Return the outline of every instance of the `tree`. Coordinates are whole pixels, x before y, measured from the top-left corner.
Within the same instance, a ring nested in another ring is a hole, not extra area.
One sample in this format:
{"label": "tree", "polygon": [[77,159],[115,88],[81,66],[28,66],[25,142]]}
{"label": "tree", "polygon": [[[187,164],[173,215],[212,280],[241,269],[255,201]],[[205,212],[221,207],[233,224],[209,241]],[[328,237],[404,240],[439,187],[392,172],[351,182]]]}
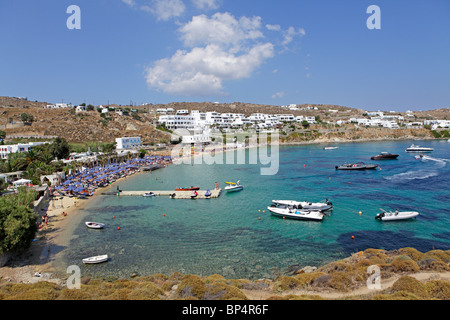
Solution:
{"label": "tree", "polygon": [[22,122],[29,122],[29,123],[33,122],[34,118],[33,115],[25,113],[23,113],[22,112],[21,117]]}
{"label": "tree", "polygon": [[29,247],[35,236],[37,229],[36,221],[37,217],[32,208],[33,202],[36,198],[37,192],[32,190],[28,190],[24,187],[20,187],[17,194],[8,195],[0,197],[0,253],[13,251]]}
{"label": "tree", "polygon": [[59,137],[55,139],[55,141],[50,145],[49,149],[50,153],[53,157],[53,158],[64,159],[68,157],[70,153],[70,148],[68,142],[63,138]]}
{"label": "tree", "polygon": [[304,128],[307,128],[311,125],[307,122],[309,121],[303,120],[301,124]]}

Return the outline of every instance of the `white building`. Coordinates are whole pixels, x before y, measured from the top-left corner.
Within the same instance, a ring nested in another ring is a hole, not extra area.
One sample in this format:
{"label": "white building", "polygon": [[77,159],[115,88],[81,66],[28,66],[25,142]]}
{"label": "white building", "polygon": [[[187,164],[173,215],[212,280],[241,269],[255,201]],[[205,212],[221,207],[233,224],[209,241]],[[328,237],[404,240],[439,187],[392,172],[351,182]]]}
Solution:
{"label": "white building", "polygon": [[27,144],[6,145],[0,145],[0,159],[7,159],[9,154],[11,153],[24,152],[28,152],[32,147],[44,144],[49,142],[31,142]]}
{"label": "white building", "polygon": [[194,118],[191,116],[169,115],[163,115],[165,116],[160,116],[158,123],[160,125],[164,125],[167,129],[171,130],[180,129],[194,130],[195,128]]}
{"label": "white building", "polygon": [[176,115],[188,115],[189,113],[190,112],[186,109],[181,109],[176,111]]}
{"label": "white building", "polygon": [[139,137],[124,137],[122,138],[116,138],[116,149],[119,150],[128,149],[126,150],[140,148],[141,146],[141,138]]}

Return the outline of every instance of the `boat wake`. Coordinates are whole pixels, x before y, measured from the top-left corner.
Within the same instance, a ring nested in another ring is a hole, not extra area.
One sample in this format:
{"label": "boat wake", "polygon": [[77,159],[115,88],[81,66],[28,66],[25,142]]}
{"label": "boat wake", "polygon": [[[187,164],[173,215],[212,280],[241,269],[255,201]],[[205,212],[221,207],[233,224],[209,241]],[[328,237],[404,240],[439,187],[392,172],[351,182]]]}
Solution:
{"label": "boat wake", "polygon": [[435,158],[426,155],[414,157],[423,161],[423,162],[427,162],[431,161],[435,164],[432,169],[426,169],[409,171],[402,173],[396,174],[390,177],[385,177],[386,180],[390,180],[396,182],[401,182],[413,180],[422,180],[438,176],[441,173],[437,170],[446,166],[450,159]]}
{"label": "boat wake", "polygon": [[448,159],[436,158],[425,155],[421,156],[423,157],[417,156],[416,155],[416,159],[421,159],[423,161],[433,161],[440,165],[438,166],[440,167],[445,167],[448,162],[450,162],[450,159]]}
{"label": "boat wake", "polygon": [[385,177],[386,180],[392,180],[390,181],[400,182],[412,180],[422,180],[437,176],[439,175],[439,171],[406,171],[408,172],[396,174],[390,177]]}

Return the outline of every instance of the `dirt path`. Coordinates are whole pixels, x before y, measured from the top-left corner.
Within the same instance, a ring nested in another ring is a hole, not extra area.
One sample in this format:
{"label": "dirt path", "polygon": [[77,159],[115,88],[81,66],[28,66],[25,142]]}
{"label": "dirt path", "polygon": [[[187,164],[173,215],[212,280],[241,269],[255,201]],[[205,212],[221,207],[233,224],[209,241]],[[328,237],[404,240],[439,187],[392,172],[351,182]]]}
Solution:
{"label": "dirt path", "polygon": [[298,295],[317,295],[325,299],[343,299],[351,297],[361,297],[378,294],[392,286],[401,276],[406,275],[413,277],[420,281],[437,280],[443,280],[450,281],[450,272],[444,272],[440,273],[434,272],[418,272],[420,273],[395,275],[387,279],[381,279],[381,287],[379,290],[369,289],[366,285],[348,292],[343,292],[328,290],[293,290],[285,291],[282,293],[277,293],[273,292],[271,287],[267,290],[242,290],[247,297],[251,300],[265,300],[271,297],[277,296]]}

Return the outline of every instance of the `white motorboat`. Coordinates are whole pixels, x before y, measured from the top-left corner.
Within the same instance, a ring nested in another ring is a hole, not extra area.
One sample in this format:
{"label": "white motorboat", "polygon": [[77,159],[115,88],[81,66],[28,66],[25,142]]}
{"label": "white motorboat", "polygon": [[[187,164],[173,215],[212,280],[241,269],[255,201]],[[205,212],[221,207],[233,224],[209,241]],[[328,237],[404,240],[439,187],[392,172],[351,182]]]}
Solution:
{"label": "white motorboat", "polygon": [[339,148],[340,147],[332,146],[328,146],[323,148],[325,150],[334,150]]}
{"label": "white motorboat", "polygon": [[433,148],[423,147],[412,144],[410,147],[406,148],[405,152],[430,152],[434,150]]}
{"label": "white motorboat", "polygon": [[395,221],[411,219],[416,217],[419,216],[419,212],[412,211],[400,212],[397,210],[394,212],[390,211],[388,212],[380,208],[380,210],[383,212],[379,214],[374,218],[383,221]]}
{"label": "white motorboat", "polygon": [[225,183],[229,185],[224,188],[226,192],[234,192],[243,190],[243,186],[241,185],[240,184],[240,180],[239,180],[235,183],[231,182],[227,182]]}
{"label": "white motorboat", "polygon": [[97,229],[101,229],[105,227],[105,224],[94,222],[85,222],[85,224],[88,228]]}
{"label": "white motorboat", "polygon": [[313,202],[302,201],[284,200],[272,200],[272,201],[276,207],[281,207],[281,208],[285,207],[294,209],[315,210],[325,211],[333,208],[333,206],[331,202],[326,199],[325,201],[313,203]]}
{"label": "white motorboat", "polygon": [[275,216],[276,216],[293,219],[304,220],[322,221],[323,219],[323,215],[324,215],[321,211],[313,210],[299,210],[290,208],[268,207],[267,209]]}
{"label": "white motorboat", "polygon": [[338,170],[372,170],[377,168],[378,166],[378,164],[366,164],[363,162],[360,162],[356,163],[344,164],[339,166],[335,166],[335,169]]}
{"label": "white motorboat", "polygon": [[108,255],[98,255],[100,256],[95,256],[83,259],[82,260],[83,263],[88,264],[96,264],[108,261]]}
{"label": "white motorboat", "polygon": [[143,197],[153,197],[156,195],[152,192],[150,192],[143,194]]}

